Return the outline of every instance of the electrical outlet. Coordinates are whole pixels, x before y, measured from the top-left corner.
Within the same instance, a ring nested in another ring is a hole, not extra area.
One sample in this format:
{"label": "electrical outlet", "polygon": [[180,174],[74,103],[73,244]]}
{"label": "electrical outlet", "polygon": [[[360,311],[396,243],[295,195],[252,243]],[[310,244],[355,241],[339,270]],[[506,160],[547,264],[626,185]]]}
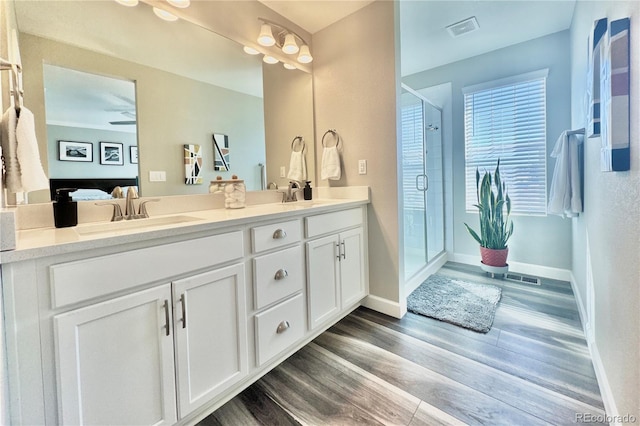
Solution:
{"label": "electrical outlet", "polygon": [[281,178],[285,178],[286,176],[286,170],[285,166],[280,166],[280,176]]}
{"label": "electrical outlet", "polygon": [[359,160],[358,165],[358,172],[360,175],[364,175],[367,174],[367,160]]}
{"label": "electrical outlet", "polygon": [[164,171],[150,171],[149,174],[149,181],[152,182],[165,182],[166,180],[166,172]]}

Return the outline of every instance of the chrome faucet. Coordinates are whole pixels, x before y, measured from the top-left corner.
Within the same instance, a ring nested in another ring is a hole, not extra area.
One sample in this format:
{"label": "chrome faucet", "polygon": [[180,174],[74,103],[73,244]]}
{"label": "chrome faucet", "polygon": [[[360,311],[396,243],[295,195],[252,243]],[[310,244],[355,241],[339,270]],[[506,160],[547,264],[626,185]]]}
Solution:
{"label": "chrome faucet", "polygon": [[286,191],[281,191],[283,195],[282,203],[283,202],[292,202],[297,201],[296,194],[298,192],[302,190],[303,189],[299,181],[291,180],[293,181],[290,181],[289,185]]}
{"label": "chrome faucet", "polygon": [[98,202],[94,205],[109,205],[114,207],[111,221],[129,220],[133,219],[150,218],[146,207],[146,203],[160,201],[160,199],[149,199],[141,201],[138,208],[138,213],[135,213],[135,208],[134,199],[139,198],[137,192],[134,187],[129,187],[127,193],[125,208],[125,213],[123,216],[122,211],[119,203],[115,201]]}

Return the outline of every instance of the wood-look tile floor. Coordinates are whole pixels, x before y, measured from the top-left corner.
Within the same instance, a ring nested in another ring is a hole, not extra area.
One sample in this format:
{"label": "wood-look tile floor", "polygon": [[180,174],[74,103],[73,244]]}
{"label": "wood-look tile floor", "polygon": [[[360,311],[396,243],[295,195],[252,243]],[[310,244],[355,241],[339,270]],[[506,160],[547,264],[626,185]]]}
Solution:
{"label": "wood-look tile floor", "polygon": [[201,422],[200,426],[219,425],[338,425],[361,424],[403,425],[558,425],[573,424],[586,415],[604,417],[604,409],[570,284],[544,278],[539,286],[490,278],[474,267],[449,262],[439,273],[500,286],[503,291],[491,332],[482,334],[410,313],[400,320],[363,308],[359,308]]}

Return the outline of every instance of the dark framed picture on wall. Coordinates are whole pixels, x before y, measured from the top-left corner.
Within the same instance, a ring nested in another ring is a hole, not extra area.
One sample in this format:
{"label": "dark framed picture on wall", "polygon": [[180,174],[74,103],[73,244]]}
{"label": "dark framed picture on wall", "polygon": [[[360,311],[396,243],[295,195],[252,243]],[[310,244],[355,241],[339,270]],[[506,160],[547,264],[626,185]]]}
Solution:
{"label": "dark framed picture on wall", "polygon": [[58,159],[61,161],[88,162],[93,162],[93,144],[89,142],[82,142],[59,140],[58,143],[59,154]]}
{"label": "dark framed picture on wall", "polygon": [[138,147],[136,146],[130,146],[130,162],[133,164],[138,164]]}
{"label": "dark framed picture on wall", "polygon": [[104,142],[100,142],[100,164],[107,165],[124,165],[123,150],[123,143]]}

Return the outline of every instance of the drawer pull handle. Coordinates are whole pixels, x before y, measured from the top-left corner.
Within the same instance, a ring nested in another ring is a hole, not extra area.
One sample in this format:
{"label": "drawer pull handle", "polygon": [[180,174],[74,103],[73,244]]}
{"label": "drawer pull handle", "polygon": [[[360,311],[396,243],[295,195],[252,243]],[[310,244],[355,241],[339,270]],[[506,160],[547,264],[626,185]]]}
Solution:
{"label": "drawer pull handle", "polygon": [[342,256],[343,260],[346,260],[346,253],[345,242],[343,242],[345,241],[341,242],[342,250]]}
{"label": "drawer pull handle", "polygon": [[278,269],[280,270],[276,271],[274,278],[276,280],[281,280],[288,276],[288,271],[284,269]]}
{"label": "drawer pull handle", "polygon": [[170,319],[169,308],[169,304],[168,300],[165,299],[163,307],[165,311],[165,320],[166,336],[170,336]]}
{"label": "drawer pull handle", "polygon": [[276,332],[278,334],[280,334],[286,331],[290,326],[289,322],[285,320],[286,321],[282,321],[278,326]]}
{"label": "drawer pull handle", "polygon": [[273,239],[283,239],[287,236],[286,232],[282,229],[277,229],[273,234]]}
{"label": "drawer pull handle", "polygon": [[187,324],[186,307],[186,305],[185,294],[183,293],[180,298],[182,313],[182,328],[185,329]]}

